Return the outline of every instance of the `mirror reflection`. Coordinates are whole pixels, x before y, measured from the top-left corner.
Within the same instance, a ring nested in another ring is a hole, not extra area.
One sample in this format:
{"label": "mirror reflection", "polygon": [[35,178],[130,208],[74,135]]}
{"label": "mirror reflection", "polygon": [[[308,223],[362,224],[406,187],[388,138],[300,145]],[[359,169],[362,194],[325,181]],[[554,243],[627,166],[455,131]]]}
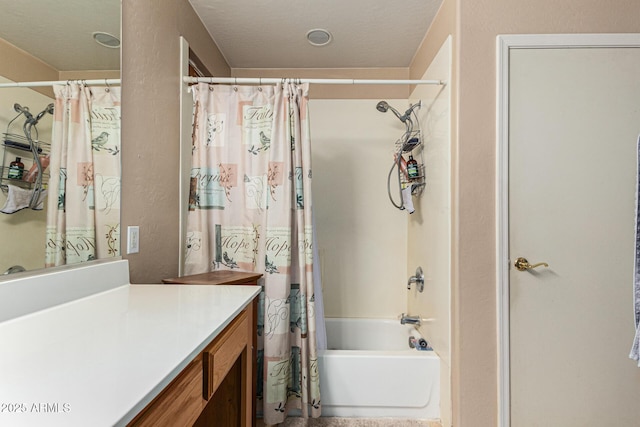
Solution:
{"label": "mirror reflection", "polygon": [[[51,161],[51,142],[57,136],[52,133],[54,119],[65,121],[63,113],[70,108],[57,102],[52,85],[26,88],[22,87],[0,88],[0,212],[0,274],[41,268],[51,266],[119,255],[119,120],[119,87],[79,87],[76,92],[88,92],[92,98],[100,98],[100,106],[88,112],[95,125],[89,130],[88,153],[77,153],[78,158],[72,166]],[[0,58],[0,83],[111,79],[120,79],[120,0],[11,1],[0,0]],[[100,250],[90,248],[99,244],[86,237],[84,220],[69,219],[60,215],[74,215],[77,209],[60,185],[61,177],[75,184],[84,208],[90,213],[107,212],[108,219],[93,220],[96,236],[103,236],[105,241]],[[51,223],[74,221],[73,233],[51,227]],[[117,163],[117,168],[102,172],[101,162]],[[57,94],[59,98],[83,96],[75,93]],[[84,159],[87,155],[96,160],[95,164]],[[54,185],[50,186],[49,177],[56,176]],[[53,103],[59,111],[53,112]]]}

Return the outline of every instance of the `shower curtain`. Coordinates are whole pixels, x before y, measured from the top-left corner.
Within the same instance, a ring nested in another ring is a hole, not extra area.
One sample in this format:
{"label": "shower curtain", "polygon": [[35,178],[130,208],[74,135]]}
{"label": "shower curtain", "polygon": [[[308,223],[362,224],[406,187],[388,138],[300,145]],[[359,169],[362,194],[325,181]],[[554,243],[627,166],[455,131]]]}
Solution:
{"label": "shower curtain", "polygon": [[89,87],[77,84],[54,85],[55,101],[50,160],[50,180],[48,186],[48,208],[47,215],[45,263],[47,267],[81,262],[101,258],[120,256],[120,87]]}
{"label": "shower curtain", "polygon": [[192,162],[185,264],[186,274],[193,274],[222,269],[264,273],[258,311],[258,364],[257,404],[266,424],[282,423],[290,409],[300,409],[303,417],[318,417],[320,413],[320,400],[315,321],[315,301],[312,252],[311,173],[308,116],[308,84],[298,85],[284,81],[277,86],[226,86],[201,83],[192,87],[194,99]]}

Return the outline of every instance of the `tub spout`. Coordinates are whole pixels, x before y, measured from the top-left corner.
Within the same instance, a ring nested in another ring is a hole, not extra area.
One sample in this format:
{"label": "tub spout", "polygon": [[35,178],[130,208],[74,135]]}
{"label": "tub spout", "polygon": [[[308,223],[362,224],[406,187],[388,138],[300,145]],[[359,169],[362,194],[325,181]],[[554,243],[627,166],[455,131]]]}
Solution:
{"label": "tub spout", "polygon": [[409,324],[419,326],[421,325],[421,320],[420,316],[411,316],[407,315],[404,313],[402,313],[400,321],[401,324]]}
{"label": "tub spout", "polygon": [[22,272],[26,271],[26,269],[20,265],[15,265],[13,266],[12,266],[3,273],[2,274],[2,275],[6,275],[15,273]]}

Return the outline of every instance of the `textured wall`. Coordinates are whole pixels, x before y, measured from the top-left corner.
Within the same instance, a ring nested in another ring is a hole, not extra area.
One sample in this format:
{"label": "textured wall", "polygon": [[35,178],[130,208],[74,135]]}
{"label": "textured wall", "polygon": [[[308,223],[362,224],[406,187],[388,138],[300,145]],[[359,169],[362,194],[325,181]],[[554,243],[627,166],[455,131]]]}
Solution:
{"label": "textured wall", "polygon": [[[126,236],[126,226],[140,225],[140,254],[124,255],[130,264],[131,282],[136,283],[158,283],[164,278],[177,276],[179,241],[179,164],[180,111],[179,106],[181,78],[179,74],[180,54],[179,36],[183,34],[201,60],[211,71],[223,76],[229,76],[229,69],[206,31],[186,0],[124,0],[122,7],[123,32],[122,61],[123,98],[122,103],[122,184],[122,236]],[[126,238],[121,245],[126,250]]]}

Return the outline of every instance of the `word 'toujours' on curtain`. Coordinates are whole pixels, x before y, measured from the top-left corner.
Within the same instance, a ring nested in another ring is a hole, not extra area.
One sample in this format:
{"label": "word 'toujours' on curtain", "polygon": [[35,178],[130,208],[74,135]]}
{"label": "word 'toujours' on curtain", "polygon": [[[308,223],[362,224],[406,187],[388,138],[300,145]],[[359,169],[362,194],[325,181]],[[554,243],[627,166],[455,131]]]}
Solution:
{"label": "word 'toujours' on curtain", "polygon": [[100,258],[120,256],[120,188],[121,184],[120,139],[120,87],[91,87],[76,84],[54,85],[55,98],[50,161],[50,179],[48,190],[45,263],[46,267],[82,262]]}
{"label": "word 'toujours' on curtain", "polygon": [[194,95],[194,120],[191,179],[185,263],[186,275],[222,269],[263,273],[258,313],[258,365],[257,404],[266,424],[277,424],[283,421],[290,409],[300,409],[303,417],[320,417],[320,399],[315,320],[315,298],[313,282],[311,193],[311,159],[308,118],[308,84],[298,85],[284,82],[276,86],[231,86],[200,84],[192,87]]}

